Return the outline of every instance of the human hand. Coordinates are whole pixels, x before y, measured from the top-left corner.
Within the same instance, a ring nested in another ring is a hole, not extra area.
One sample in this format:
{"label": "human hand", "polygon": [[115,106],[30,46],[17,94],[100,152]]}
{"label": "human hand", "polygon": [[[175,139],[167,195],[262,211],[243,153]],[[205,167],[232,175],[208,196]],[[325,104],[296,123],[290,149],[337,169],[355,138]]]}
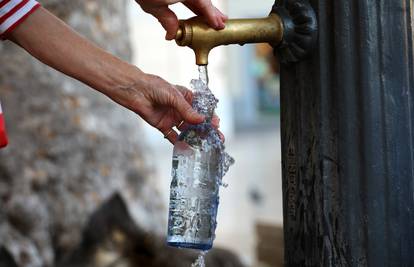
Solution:
{"label": "human hand", "polygon": [[174,4],[181,2],[196,14],[205,18],[207,23],[212,27],[217,30],[224,29],[225,25],[225,21],[229,18],[225,15],[212,4],[211,0],[135,0],[147,14],[148,13],[156,17],[166,31],[166,39],[171,40],[175,38],[179,25],[178,19],[176,15],[168,6]]}
{"label": "human hand", "polygon": [[[172,128],[177,127],[181,131],[185,130],[188,126],[201,123],[205,120],[204,116],[197,113],[191,106],[193,95],[192,91],[182,86],[172,85],[158,76],[141,73],[135,83],[121,90],[113,91],[117,93],[108,94],[109,97],[120,104],[133,111],[143,118],[147,123],[156,128],[173,144],[178,140],[178,133]],[[215,128],[219,128],[219,118],[214,115],[212,123]],[[219,132],[223,142],[225,137]]]}

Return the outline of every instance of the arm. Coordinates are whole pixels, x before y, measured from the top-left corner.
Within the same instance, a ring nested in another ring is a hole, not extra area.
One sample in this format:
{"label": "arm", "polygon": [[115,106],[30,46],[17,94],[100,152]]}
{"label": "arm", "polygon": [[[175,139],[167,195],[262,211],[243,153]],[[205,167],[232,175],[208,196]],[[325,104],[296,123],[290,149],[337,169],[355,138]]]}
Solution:
{"label": "arm", "polygon": [[70,28],[62,21],[41,7],[30,16],[10,34],[9,39],[19,45],[36,58],[55,69],[85,83],[95,89],[104,93],[108,93],[114,89],[114,87],[130,85],[135,82],[137,76],[144,74],[136,68],[124,62],[101,49],[79,35]]}
{"label": "arm", "polygon": [[[159,129],[164,135],[182,121],[193,124],[202,122],[204,118],[193,110],[190,105],[192,97],[191,91],[179,86],[174,86],[156,76],[144,73],[136,67],[123,61],[99,48],[76,33],[63,22],[43,8],[39,8],[10,34],[9,39],[22,47],[35,57],[44,63],[84,83],[106,95],[116,102],[135,112],[151,125]],[[178,135],[174,132],[167,137],[173,144],[176,140]]]}

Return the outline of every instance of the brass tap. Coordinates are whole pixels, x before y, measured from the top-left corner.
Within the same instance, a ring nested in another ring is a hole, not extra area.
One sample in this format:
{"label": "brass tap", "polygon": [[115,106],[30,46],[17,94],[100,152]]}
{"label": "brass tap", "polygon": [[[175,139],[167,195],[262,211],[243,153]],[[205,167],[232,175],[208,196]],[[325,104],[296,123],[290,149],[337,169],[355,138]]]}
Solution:
{"label": "brass tap", "polygon": [[181,20],[180,25],[176,37],[176,41],[179,46],[187,46],[194,50],[196,58],[196,65],[208,65],[208,55],[213,48],[221,45],[238,44],[243,45],[249,43],[268,43],[275,47],[283,41],[283,22],[280,16],[275,13],[271,13],[268,17],[257,19],[231,19],[227,21],[225,29],[217,31],[208,26],[201,18],[195,17],[188,20]]}

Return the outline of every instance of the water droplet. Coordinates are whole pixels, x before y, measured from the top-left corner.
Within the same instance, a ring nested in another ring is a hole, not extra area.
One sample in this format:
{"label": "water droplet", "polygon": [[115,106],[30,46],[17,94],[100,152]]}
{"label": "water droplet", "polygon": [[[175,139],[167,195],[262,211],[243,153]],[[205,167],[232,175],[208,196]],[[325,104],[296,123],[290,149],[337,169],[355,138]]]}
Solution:
{"label": "water droplet", "polygon": [[195,262],[190,266],[192,267],[205,267],[205,256],[207,253],[206,251],[202,251],[199,255]]}

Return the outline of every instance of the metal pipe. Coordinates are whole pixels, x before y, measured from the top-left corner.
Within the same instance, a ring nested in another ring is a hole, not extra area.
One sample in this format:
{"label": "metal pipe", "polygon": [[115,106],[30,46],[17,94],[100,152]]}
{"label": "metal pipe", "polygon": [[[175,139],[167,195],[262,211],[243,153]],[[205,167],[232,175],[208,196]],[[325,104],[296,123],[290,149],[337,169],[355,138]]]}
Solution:
{"label": "metal pipe", "polygon": [[179,46],[187,46],[194,50],[196,58],[196,65],[208,65],[208,55],[213,48],[221,45],[238,44],[243,45],[249,43],[268,43],[275,47],[283,40],[283,22],[278,14],[272,12],[267,18],[253,19],[231,19],[227,21],[225,29],[217,31],[208,26],[201,18],[195,17],[188,20],[181,20],[180,25],[176,37],[176,41]]}

